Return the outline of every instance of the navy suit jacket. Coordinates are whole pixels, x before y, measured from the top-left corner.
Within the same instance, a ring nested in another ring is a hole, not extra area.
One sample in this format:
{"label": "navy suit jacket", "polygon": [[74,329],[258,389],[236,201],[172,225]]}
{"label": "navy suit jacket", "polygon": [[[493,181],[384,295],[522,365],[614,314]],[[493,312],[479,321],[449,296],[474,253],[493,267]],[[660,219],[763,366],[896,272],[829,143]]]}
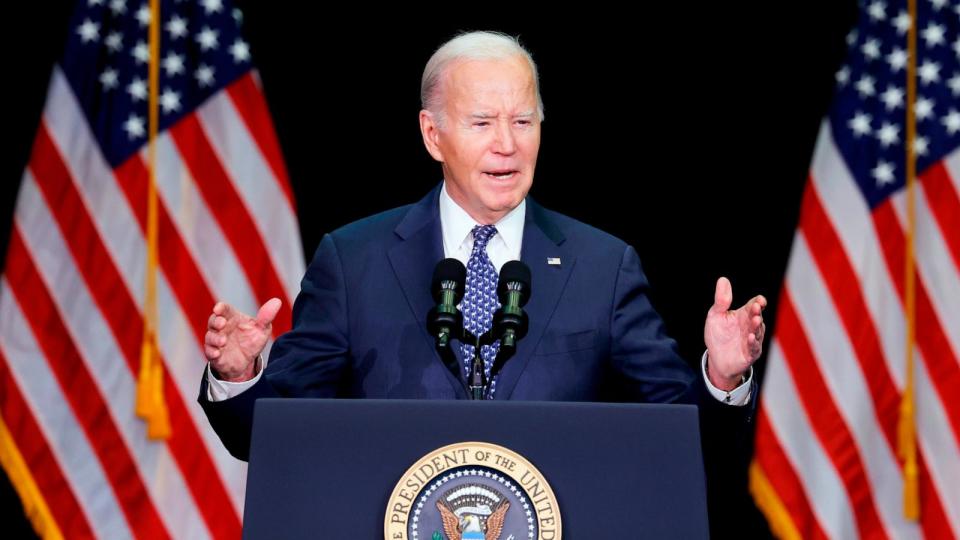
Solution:
{"label": "navy suit jacket", "polygon": [[[205,376],[198,398],[215,430],[235,457],[247,459],[254,400],[265,397],[468,399],[462,377],[456,378],[442,361],[426,328],[426,315],[434,304],[430,289],[434,265],[444,257],[439,212],[439,185],[419,202],[378,214],[338,229],[323,238],[301,284],[301,291],[293,307],[294,327],[274,343],[263,377],[243,394],[221,402],[208,402]],[[530,322],[528,335],[519,342],[515,356],[507,362],[498,379],[495,399],[570,401],[699,402],[713,408],[728,408],[707,395],[702,381],[678,355],[675,342],[665,334],[662,321],[649,302],[647,284],[636,250],[617,238],[561,214],[547,210],[528,198],[520,259],[531,268],[532,295],[526,308]],[[560,264],[548,264],[547,259],[559,259]]]}

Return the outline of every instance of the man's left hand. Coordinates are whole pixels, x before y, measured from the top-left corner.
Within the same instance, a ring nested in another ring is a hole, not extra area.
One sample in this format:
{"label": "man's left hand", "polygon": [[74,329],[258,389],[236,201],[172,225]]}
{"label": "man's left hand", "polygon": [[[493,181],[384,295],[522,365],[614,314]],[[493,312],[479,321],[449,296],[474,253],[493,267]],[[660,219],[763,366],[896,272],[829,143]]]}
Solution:
{"label": "man's left hand", "polygon": [[704,331],[704,338],[708,353],[707,373],[711,383],[721,390],[731,391],[741,384],[743,376],[761,354],[765,327],[761,313],[768,303],[763,295],[757,295],[737,310],[729,310],[733,299],[731,282],[724,276],[717,281],[714,304],[707,313]]}

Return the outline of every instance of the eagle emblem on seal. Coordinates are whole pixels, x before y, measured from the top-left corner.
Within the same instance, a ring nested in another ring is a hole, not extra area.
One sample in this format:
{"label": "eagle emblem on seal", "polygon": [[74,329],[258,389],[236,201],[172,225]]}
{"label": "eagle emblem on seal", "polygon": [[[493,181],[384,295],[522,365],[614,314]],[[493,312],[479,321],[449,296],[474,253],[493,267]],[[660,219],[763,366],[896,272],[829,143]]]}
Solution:
{"label": "eagle emblem on seal", "polygon": [[466,484],[454,488],[443,494],[436,504],[437,508],[440,513],[444,532],[447,540],[499,540],[510,504],[503,495],[496,490],[481,484]]}

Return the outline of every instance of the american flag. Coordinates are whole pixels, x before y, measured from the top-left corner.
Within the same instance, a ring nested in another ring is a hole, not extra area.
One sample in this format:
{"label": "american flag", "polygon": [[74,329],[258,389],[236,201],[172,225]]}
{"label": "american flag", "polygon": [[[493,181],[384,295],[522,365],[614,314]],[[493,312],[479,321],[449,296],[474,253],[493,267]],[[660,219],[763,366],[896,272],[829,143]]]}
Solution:
{"label": "american flag", "polygon": [[[918,0],[914,17],[905,1],[862,2],[857,27],[847,36],[848,58],[836,76],[836,92],[829,114],[821,126],[802,203],[801,216],[782,290],[757,419],[756,450],[751,470],[751,489],[775,532],[784,537],[821,538],[960,538],[960,148],[960,5],[943,0]],[[915,55],[915,134],[911,141],[916,160],[915,202],[911,205],[907,185],[907,72]],[[917,453],[919,522],[905,518],[907,447],[900,442],[901,432]],[[907,343],[913,341],[912,410],[903,415],[915,431],[899,432],[902,399],[909,385]],[[911,56],[907,38],[915,19],[916,54]],[[913,252],[912,286],[908,285],[907,257]],[[915,337],[910,340],[907,320],[915,320]]]}
{"label": "american flag", "polygon": [[[292,191],[247,42],[241,37],[242,14],[225,0],[161,1],[157,18],[146,0],[84,0],[73,10],[66,47],[51,76],[46,104],[19,192],[0,290],[0,457],[38,532],[45,537],[156,538],[239,538],[246,467],[227,454],[195,401],[205,364],[201,344],[207,318],[216,299],[223,299],[251,314],[270,296],[285,300],[274,327],[275,336],[290,327],[290,309],[304,265]],[[149,65],[159,62],[158,115],[155,176],[158,196],[157,336],[163,367],[163,398],[172,431],[165,441],[147,438],[147,425],[134,413],[144,319],[149,170],[148,141]],[[148,28],[159,24],[159,55],[152,59]]]}

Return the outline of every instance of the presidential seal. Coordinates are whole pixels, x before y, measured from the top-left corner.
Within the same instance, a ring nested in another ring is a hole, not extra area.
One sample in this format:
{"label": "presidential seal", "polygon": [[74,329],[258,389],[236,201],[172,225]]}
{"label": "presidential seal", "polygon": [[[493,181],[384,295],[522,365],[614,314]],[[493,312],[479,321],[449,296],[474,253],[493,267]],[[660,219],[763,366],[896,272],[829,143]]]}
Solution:
{"label": "presidential seal", "polygon": [[439,448],[424,456],[404,473],[391,494],[385,516],[384,532],[386,540],[561,540],[561,517],[555,496],[542,474],[526,459],[507,448],[484,442],[462,442]]}

